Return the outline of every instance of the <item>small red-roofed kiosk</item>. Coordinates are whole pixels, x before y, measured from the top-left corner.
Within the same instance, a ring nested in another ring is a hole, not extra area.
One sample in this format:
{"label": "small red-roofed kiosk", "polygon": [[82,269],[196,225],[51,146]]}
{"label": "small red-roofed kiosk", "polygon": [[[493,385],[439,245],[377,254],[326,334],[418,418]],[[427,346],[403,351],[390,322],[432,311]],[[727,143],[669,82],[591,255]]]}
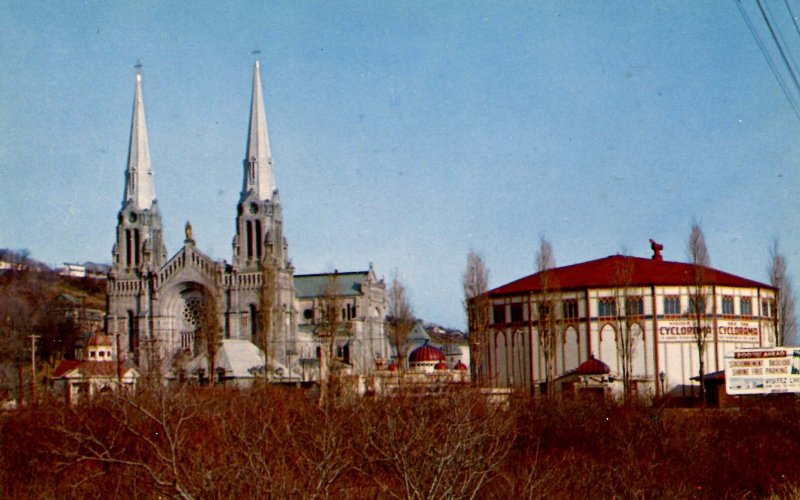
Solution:
{"label": "small red-roofed kiosk", "polygon": [[590,354],[589,358],[572,371],[559,377],[556,381],[559,395],[565,399],[579,398],[602,399],[613,395],[613,384],[618,383],[611,375],[609,366]]}

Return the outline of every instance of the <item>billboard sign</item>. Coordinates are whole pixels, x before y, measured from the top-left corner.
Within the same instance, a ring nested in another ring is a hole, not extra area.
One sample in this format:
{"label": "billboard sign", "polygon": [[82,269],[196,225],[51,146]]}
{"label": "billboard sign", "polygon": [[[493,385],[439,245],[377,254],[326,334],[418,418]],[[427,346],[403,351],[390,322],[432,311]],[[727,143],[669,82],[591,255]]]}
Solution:
{"label": "billboard sign", "polygon": [[725,357],[726,390],[729,395],[750,395],[795,392],[800,392],[800,347],[782,347],[778,348],[745,348],[737,349]]}

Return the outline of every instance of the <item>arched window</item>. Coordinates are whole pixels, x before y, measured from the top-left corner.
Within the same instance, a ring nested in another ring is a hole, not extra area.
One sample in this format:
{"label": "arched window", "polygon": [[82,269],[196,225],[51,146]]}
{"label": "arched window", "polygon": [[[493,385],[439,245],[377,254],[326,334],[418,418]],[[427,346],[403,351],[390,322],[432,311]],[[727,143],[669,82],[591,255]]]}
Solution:
{"label": "arched window", "polygon": [[134,229],[134,264],[138,267],[140,263],[141,244],[140,239],[140,233],[139,229]]}
{"label": "arched window", "polygon": [[136,317],[133,311],[129,310],[127,314],[128,318],[129,351],[133,354],[134,363],[138,364],[139,360],[139,341],[138,322],[136,321]]}
{"label": "arched window", "polygon": [[132,267],[132,250],[133,244],[132,237],[132,233],[130,229],[125,229],[125,245],[126,263],[127,267]]}
{"label": "arched window", "polygon": [[251,304],[249,307],[249,311],[251,322],[251,340],[255,340],[258,339],[259,333],[259,325],[258,312],[257,308],[255,304]]}
{"label": "arched window", "polygon": [[261,220],[256,220],[255,222],[256,242],[255,240],[256,251],[256,255],[259,260],[262,256],[262,227]]}

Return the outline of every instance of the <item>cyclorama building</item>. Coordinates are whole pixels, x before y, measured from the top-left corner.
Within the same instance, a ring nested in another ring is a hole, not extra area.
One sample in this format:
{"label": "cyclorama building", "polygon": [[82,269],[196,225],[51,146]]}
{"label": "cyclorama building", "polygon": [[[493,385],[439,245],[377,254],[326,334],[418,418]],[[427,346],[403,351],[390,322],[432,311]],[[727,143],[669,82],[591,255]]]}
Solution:
{"label": "cyclorama building", "polygon": [[[337,303],[342,304],[341,321],[347,324],[346,335],[335,341],[343,362],[351,366],[353,375],[370,373],[390,352],[384,329],[386,302],[384,281],[377,279],[371,265],[367,271],[295,276],[284,233],[282,207],[274,176],[259,64],[255,63],[246,150],[243,164],[235,168],[243,176],[242,191],[235,205],[235,233],[232,244],[232,263],[214,260],[197,247],[191,227],[187,221],[184,244],[170,259],[166,251],[151,162],[143,99],[141,74],[137,71],[128,160],[122,204],[117,216],[116,242],[113,247],[113,265],[108,277],[106,333],[119,336],[122,358],[174,378],[187,370],[185,361],[202,355],[196,335],[208,300],[214,300],[224,340],[252,342],[264,348],[269,358],[258,366],[239,366],[222,374],[218,365],[213,375],[221,380],[237,378],[236,373],[265,373],[273,380],[297,381],[318,379],[319,332],[315,327],[328,281],[341,284]],[[261,334],[264,318],[269,318],[271,335],[266,340]],[[236,342],[228,342],[236,352],[252,352]],[[271,307],[270,315],[261,314],[264,307]],[[195,376],[208,367],[197,367]]]}
{"label": "cyclorama building", "polygon": [[[622,395],[623,365],[630,366],[629,375],[633,392],[641,396],[689,397],[697,394],[697,386],[691,379],[699,374],[697,331],[705,341],[704,373],[723,370],[725,355],[740,347],[770,346],[774,344],[776,289],[768,285],[709,268],[698,268],[690,264],[664,261],[660,254],[661,246],[654,244],[653,259],[617,255],[533,274],[487,292],[491,310],[488,342],[480,376],[494,386],[524,388],[535,394],[546,393],[547,369],[549,365],[556,393],[568,395],[578,392],[574,376],[579,366],[591,359],[599,360],[610,369],[603,383],[608,394]],[[702,288],[698,288],[696,276],[702,276]],[[689,311],[701,310],[700,318]]]}

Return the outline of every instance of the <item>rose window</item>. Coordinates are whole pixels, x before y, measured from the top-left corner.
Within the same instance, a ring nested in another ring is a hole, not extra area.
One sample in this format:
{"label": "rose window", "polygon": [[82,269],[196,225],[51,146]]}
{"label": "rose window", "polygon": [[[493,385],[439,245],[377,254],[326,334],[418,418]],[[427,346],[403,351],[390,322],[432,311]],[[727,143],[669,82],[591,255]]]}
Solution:
{"label": "rose window", "polygon": [[199,319],[203,306],[203,300],[199,297],[190,297],[185,300],[183,315],[184,323],[189,326],[196,328],[199,324]]}

